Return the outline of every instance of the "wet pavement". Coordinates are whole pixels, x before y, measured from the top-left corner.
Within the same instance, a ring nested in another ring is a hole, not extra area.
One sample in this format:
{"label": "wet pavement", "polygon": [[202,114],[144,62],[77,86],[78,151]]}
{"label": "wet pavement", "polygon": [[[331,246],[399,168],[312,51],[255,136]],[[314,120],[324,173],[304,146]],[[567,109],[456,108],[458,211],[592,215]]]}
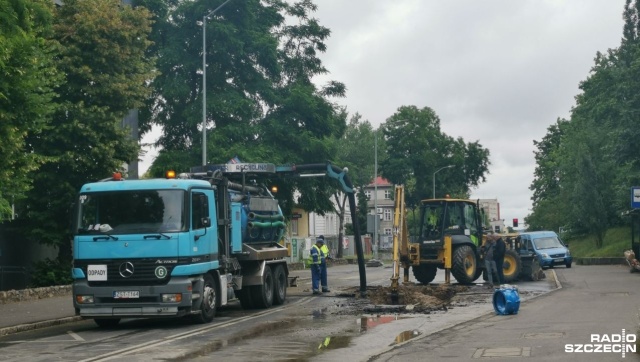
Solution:
{"label": "wet pavement", "polygon": [[[444,309],[427,313],[364,313],[364,307],[370,303],[365,299],[354,298],[352,291],[358,290],[360,278],[357,265],[333,265],[329,268],[330,292],[317,297],[311,295],[310,270],[294,270],[290,272],[290,277],[296,277],[296,286],[288,288],[288,303],[295,304],[295,311],[284,321],[271,321],[267,323],[269,333],[257,332],[246,339],[241,338],[234,342],[241,344],[231,349],[212,348],[194,360],[221,356],[236,357],[241,349],[248,355],[256,354],[255,346],[261,345],[274,347],[274,341],[270,333],[277,334],[278,343],[287,348],[287,355],[300,360],[343,360],[346,352],[355,361],[366,360],[404,345],[411,341],[417,341],[427,335],[439,332],[456,325],[471,324],[474,319],[494,313],[491,301],[492,291],[481,285],[475,286],[460,294]],[[73,305],[69,296],[0,305],[0,336],[79,320],[74,314]],[[549,272],[546,280],[519,284],[522,301],[526,301],[556,288],[555,273]],[[391,267],[366,267],[367,284],[370,288],[390,286]],[[444,282],[444,273],[439,273],[434,282],[438,284]],[[223,319],[232,317],[237,312],[233,310],[223,314]],[[278,330],[277,325],[287,326]]]}

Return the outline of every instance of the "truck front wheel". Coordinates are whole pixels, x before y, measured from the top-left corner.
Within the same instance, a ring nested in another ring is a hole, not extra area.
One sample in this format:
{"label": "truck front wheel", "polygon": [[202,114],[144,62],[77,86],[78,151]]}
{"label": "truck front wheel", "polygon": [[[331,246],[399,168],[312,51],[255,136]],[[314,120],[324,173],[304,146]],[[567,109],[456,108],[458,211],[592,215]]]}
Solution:
{"label": "truck front wheel", "polygon": [[217,308],[218,304],[218,292],[216,280],[211,276],[212,275],[208,273],[204,275],[203,291],[201,295],[200,314],[195,316],[195,320],[199,323],[207,323],[212,321],[216,313]]}

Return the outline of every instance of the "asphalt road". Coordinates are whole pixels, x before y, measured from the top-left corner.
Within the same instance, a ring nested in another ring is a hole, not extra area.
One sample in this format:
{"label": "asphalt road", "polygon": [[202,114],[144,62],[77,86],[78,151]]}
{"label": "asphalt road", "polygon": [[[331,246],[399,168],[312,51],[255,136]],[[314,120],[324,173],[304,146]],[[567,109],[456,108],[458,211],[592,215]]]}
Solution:
{"label": "asphalt road", "polygon": [[[463,322],[434,334],[426,334],[367,359],[371,361],[414,361],[423,360],[476,361],[480,360],[521,361],[640,361],[640,354],[631,351],[639,334],[640,274],[630,273],[628,267],[615,265],[599,266],[584,266],[576,265],[570,269],[559,267],[554,270],[561,285],[559,289],[522,303],[517,315],[499,315],[489,313],[473,320]],[[624,333],[626,342],[615,342]],[[620,349],[628,350],[624,355]],[[580,349],[586,352],[572,352]],[[599,347],[603,352],[596,352]]]}
{"label": "asphalt road", "polygon": [[[339,295],[341,289],[358,287],[359,277],[357,265],[336,265],[329,269],[330,286],[334,291],[320,297],[311,297],[309,270],[293,271],[299,277],[298,286],[290,289],[288,307],[280,311],[247,313],[233,308],[223,310],[214,323],[227,326],[218,333],[216,325],[206,326],[208,333],[200,335],[199,327],[177,321],[171,322],[132,321],[115,330],[101,330],[89,321],[71,323],[0,338],[0,356],[13,356],[7,360],[48,360],[58,357],[77,360],[91,356],[106,357],[128,346],[126,352],[131,360],[146,360],[151,350],[167,359],[171,353],[185,355],[174,347],[185,345],[182,334],[198,330],[189,340],[194,353],[176,360],[208,360],[219,357],[229,360],[243,360],[250,355],[255,360],[278,360],[278,356],[310,361],[374,361],[441,360],[460,361],[489,359],[526,361],[619,361],[640,360],[639,354],[627,353],[623,360],[621,352],[583,353],[566,353],[567,345],[591,344],[591,335],[613,338],[624,330],[628,339],[638,335],[638,274],[622,266],[575,266],[571,269],[557,268],[547,272],[547,280],[518,283],[522,299],[518,315],[497,316],[490,301],[491,292],[477,285],[478,295],[467,300],[466,304],[458,302],[445,311],[422,315],[395,314],[345,315],[340,312],[349,299]],[[29,313],[22,314],[17,305],[3,307],[4,315],[11,313],[13,322],[37,319],[40,313],[46,317],[68,317],[70,301],[53,299],[45,306],[29,305]],[[389,286],[391,268],[367,268],[367,285]],[[237,326],[238,337],[231,338],[230,322]],[[434,282],[442,283],[444,275],[440,272]],[[131,359],[134,350],[141,354]]]}

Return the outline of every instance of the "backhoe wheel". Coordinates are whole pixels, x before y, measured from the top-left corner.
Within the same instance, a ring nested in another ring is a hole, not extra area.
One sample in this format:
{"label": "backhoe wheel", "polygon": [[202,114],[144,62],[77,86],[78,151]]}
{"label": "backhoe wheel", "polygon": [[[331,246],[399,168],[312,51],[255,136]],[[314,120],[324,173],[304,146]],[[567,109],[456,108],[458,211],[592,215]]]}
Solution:
{"label": "backhoe wheel", "polygon": [[514,250],[508,249],[510,250],[506,250],[503,264],[503,268],[504,282],[507,283],[517,280],[522,271],[522,262],[520,257],[518,253]]}
{"label": "backhoe wheel", "polygon": [[285,272],[284,268],[282,264],[276,266],[273,273],[274,277],[274,290],[273,305],[280,305],[284,303],[286,298],[287,282],[287,276]]}
{"label": "backhoe wheel", "polygon": [[272,270],[270,266],[266,265],[264,270],[264,274],[262,278],[262,284],[257,286],[252,286],[251,291],[253,302],[255,308],[268,308],[272,306],[274,298],[274,279]]}
{"label": "backhoe wheel", "polygon": [[416,280],[425,285],[426,285],[433,281],[437,273],[437,268],[435,265],[431,265],[421,264],[422,265],[412,266],[413,274]]}
{"label": "backhoe wheel", "polygon": [[200,314],[194,315],[194,318],[197,323],[208,323],[213,320],[217,310],[218,302],[218,288],[216,280],[211,274],[207,273],[203,276],[204,281],[203,290],[202,289],[200,308]]}
{"label": "backhoe wheel", "polygon": [[460,284],[471,284],[476,278],[477,260],[473,248],[468,245],[462,245],[454,248],[452,259],[452,266],[451,273]]}

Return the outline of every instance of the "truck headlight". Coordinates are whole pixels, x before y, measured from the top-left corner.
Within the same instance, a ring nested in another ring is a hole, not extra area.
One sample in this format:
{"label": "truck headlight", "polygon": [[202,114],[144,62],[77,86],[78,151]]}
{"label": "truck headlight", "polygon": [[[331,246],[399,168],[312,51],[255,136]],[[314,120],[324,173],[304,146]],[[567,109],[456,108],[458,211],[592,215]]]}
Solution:
{"label": "truck headlight", "polygon": [[163,294],[161,295],[163,304],[164,303],[177,303],[182,301],[182,294],[180,293],[177,293],[173,294]]}
{"label": "truck headlight", "polygon": [[545,253],[541,253],[541,257],[547,259],[545,258],[549,258],[549,255]]}
{"label": "truck headlight", "polygon": [[94,303],[94,296],[92,295],[76,295],[76,302],[79,304],[90,304]]}

